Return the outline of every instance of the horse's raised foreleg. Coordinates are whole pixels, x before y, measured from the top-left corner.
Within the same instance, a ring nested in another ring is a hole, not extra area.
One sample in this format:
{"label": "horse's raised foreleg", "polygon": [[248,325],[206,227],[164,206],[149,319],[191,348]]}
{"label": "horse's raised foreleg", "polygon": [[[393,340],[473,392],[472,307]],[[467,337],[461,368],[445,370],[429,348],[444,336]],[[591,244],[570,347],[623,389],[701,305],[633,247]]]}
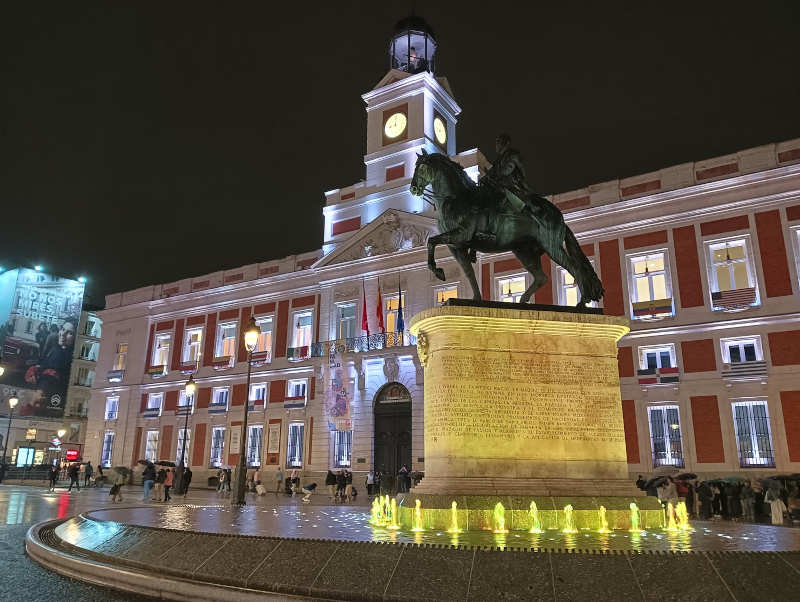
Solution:
{"label": "horse's raised foreleg", "polygon": [[435,260],[435,249],[439,244],[458,245],[463,245],[466,241],[466,237],[461,229],[455,229],[450,231],[430,237],[427,244],[428,252],[428,266],[432,273],[441,281],[445,281],[446,277],[442,268],[437,267]]}
{"label": "horse's raised foreleg", "polygon": [[520,298],[520,303],[528,303],[535,292],[547,282],[547,277],[542,268],[541,261],[542,249],[536,245],[525,249],[513,251],[514,255],[518,258],[525,268],[533,277],[533,281]]}
{"label": "horse's raised foreleg", "polygon": [[482,296],[474,271],[470,257],[470,253],[468,249],[463,247],[457,247],[450,245],[450,250],[466,276],[471,286],[474,300],[481,300]]}

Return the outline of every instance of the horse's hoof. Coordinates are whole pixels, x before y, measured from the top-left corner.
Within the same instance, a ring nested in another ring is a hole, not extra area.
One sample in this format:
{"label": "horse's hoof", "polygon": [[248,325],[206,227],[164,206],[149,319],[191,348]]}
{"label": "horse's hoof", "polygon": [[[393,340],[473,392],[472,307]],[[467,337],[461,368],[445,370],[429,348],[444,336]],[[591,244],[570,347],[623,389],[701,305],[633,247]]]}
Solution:
{"label": "horse's hoof", "polygon": [[445,281],[446,279],[445,273],[443,269],[438,267],[434,270],[434,274],[440,281]]}

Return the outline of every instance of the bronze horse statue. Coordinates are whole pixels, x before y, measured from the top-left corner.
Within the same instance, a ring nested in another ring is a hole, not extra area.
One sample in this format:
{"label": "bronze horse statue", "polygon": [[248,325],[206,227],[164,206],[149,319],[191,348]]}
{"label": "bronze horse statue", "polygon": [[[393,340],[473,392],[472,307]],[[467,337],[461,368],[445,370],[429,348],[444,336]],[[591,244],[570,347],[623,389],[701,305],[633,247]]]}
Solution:
{"label": "bronze horse statue", "polygon": [[[491,253],[511,251],[533,277],[533,281],[521,297],[520,302],[527,303],[535,292],[548,281],[541,265],[541,257],[544,253],[573,276],[580,292],[578,307],[585,308],[588,301],[599,301],[604,293],[602,284],[558,208],[541,197],[536,199],[541,210],[535,215],[532,211],[515,209],[506,199],[507,193],[490,185],[476,185],[465,173],[461,165],[438,153],[427,154],[424,150],[418,156],[410,188],[412,194],[430,199],[437,212],[437,223],[440,234],[428,238],[428,267],[438,279],[445,280],[444,271],[436,265],[434,252],[437,245],[446,243],[469,281],[476,301],[482,298],[472,265],[475,260],[475,251]],[[432,193],[424,191],[430,185]]]}

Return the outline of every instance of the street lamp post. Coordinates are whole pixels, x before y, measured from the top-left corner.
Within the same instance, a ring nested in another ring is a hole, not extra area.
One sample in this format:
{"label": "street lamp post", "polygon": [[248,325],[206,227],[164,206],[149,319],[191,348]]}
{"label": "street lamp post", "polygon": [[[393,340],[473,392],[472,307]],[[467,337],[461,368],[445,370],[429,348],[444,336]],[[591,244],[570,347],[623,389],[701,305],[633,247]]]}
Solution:
{"label": "street lamp post", "polygon": [[248,424],[248,420],[252,354],[257,345],[260,331],[255,321],[254,317],[251,316],[249,324],[243,335],[244,343],[247,353],[247,382],[245,392],[245,400],[244,413],[242,425],[242,431],[240,435],[240,447],[235,486],[235,494],[231,498],[232,505],[245,505],[245,490],[247,464],[246,460],[246,449]]}
{"label": "street lamp post", "polygon": [[8,402],[10,409],[10,414],[9,414],[7,431],[4,443],[4,448],[2,462],[2,467],[0,470],[0,481],[1,483],[5,475],[8,441],[10,434],[11,423],[13,419],[13,412],[15,407],[19,401],[16,391],[8,398]]}
{"label": "street lamp post", "polygon": [[196,393],[196,384],[193,379],[193,375],[190,374],[190,378],[185,387],[185,394],[187,403],[184,407],[185,420],[184,425],[180,459],[179,465],[176,471],[177,483],[177,491],[179,495],[182,491],[185,496],[184,483],[186,445],[188,426],[188,418],[194,403],[194,397]]}

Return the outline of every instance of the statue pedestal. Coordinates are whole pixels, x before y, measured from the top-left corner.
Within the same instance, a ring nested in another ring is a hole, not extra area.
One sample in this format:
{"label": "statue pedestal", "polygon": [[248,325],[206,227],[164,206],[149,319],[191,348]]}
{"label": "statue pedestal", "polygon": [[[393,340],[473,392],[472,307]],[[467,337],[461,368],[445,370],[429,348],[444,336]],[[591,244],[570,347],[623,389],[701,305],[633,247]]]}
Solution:
{"label": "statue pedestal", "polygon": [[447,498],[469,506],[493,504],[492,498],[525,510],[533,499],[540,508],[560,509],[569,502],[574,508],[626,510],[632,502],[652,509],[653,498],[647,499],[629,480],[617,363],[617,341],[630,330],[624,318],[574,311],[555,311],[549,307],[459,301],[455,304],[430,309],[413,316],[410,329],[418,338],[418,353],[424,368],[425,477],[409,496],[414,499],[425,496],[429,505],[448,507]]}

